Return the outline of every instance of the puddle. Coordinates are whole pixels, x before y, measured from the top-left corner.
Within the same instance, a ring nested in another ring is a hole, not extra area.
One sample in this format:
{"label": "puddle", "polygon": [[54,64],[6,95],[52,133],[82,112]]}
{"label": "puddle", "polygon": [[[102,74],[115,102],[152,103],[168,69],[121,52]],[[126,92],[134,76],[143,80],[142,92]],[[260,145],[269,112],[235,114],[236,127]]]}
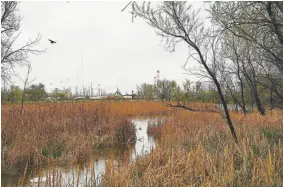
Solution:
{"label": "puddle", "polygon": [[[119,154],[110,160],[109,155],[105,155],[105,156],[90,162],[81,167],[77,166],[76,167],[66,168],[56,167],[51,170],[45,169],[47,170],[42,171],[42,177],[36,177],[26,181],[24,186],[39,186],[38,182],[42,183],[40,186],[47,186],[46,183],[52,184],[63,186],[100,186],[101,180],[105,172],[107,162],[114,162],[114,165],[118,164],[123,161],[122,157]],[[118,147],[118,152],[122,153],[124,156],[128,154],[129,159],[124,159],[133,164],[138,156],[143,156],[148,154],[157,146],[155,141],[153,137],[147,135],[147,129],[150,124],[151,125],[161,124],[164,120],[162,119],[134,119],[131,121],[135,124],[137,138],[136,142],[134,146],[128,150],[124,150]],[[10,176],[2,175],[1,186],[7,187],[12,186],[17,186],[19,178]]]}

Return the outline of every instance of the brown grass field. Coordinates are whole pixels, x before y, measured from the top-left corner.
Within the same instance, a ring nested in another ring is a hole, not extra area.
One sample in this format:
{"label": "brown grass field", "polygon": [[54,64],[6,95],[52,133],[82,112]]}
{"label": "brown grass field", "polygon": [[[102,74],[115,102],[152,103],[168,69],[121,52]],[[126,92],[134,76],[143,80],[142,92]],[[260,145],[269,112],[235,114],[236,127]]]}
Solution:
{"label": "brown grass field", "polygon": [[155,129],[155,132],[159,133],[160,139],[158,146],[150,155],[138,158],[134,165],[127,164],[119,167],[118,171],[113,169],[111,164],[109,164],[104,179],[104,186],[216,186],[283,186],[283,111],[276,111],[263,117],[256,113],[252,113],[246,116],[241,115],[236,113],[232,113],[233,122],[236,127],[239,140],[238,146],[234,143],[224,119],[222,119],[216,114],[183,111],[179,111],[174,116],[172,121],[171,119],[161,126],[159,131]]}
{"label": "brown grass field", "polygon": [[[157,102],[112,102],[107,101],[103,102],[69,103],[30,104],[25,105],[25,110],[22,115],[19,105],[2,105],[1,133],[2,137],[2,173],[15,173],[22,172],[27,165],[31,168],[40,168],[50,162],[59,164],[84,163],[89,159],[93,150],[116,146],[117,144],[134,142],[134,127],[128,119],[138,117],[147,117],[170,116],[162,125],[147,130],[158,137],[158,147],[147,156],[138,158],[133,165],[125,163],[114,169],[112,162],[107,163],[105,176],[103,180],[103,186],[283,186],[283,111],[276,110],[263,117],[254,112],[245,116],[238,113],[231,114],[239,140],[238,146],[234,143],[224,119],[219,114],[200,112],[191,112],[180,109],[168,108]],[[205,104],[194,103],[193,107],[201,107]]]}
{"label": "brown grass field", "polygon": [[107,102],[62,103],[27,104],[22,115],[19,105],[2,105],[1,133],[2,137],[2,173],[7,173],[12,174],[22,172],[27,162],[30,168],[39,167],[45,165],[48,161],[59,163],[72,163],[83,162],[89,158],[90,152],[94,149],[115,146],[116,144],[134,142],[134,138],[135,130],[133,126],[127,119],[132,117],[155,116],[164,115],[171,111],[159,103],[153,102]]}

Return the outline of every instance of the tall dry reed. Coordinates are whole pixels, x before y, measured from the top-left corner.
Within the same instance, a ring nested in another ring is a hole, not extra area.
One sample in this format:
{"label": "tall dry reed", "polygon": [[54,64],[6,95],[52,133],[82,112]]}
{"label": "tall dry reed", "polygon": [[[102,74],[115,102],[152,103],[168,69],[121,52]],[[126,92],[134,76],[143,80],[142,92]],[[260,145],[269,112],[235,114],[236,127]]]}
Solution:
{"label": "tall dry reed", "polygon": [[27,163],[29,168],[37,168],[47,164],[48,161],[56,163],[84,163],[94,151],[113,146],[122,143],[133,143],[135,139],[135,129],[127,119],[132,117],[143,116],[164,115],[170,111],[160,103],[154,102],[114,102],[105,101],[101,102],[67,103],[53,103],[27,104],[23,113],[21,114],[20,105],[2,105],[2,118],[1,122],[2,146],[2,172],[12,174],[23,171]]}
{"label": "tall dry reed", "polygon": [[153,152],[147,156],[138,158],[133,165],[128,164],[120,166],[117,170],[108,169],[105,175],[103,182],[103,186],[216,186],[283,186],[283,147],[282,143],[283,139],[283,111],[277,111],[272,115],[262,116],[255,113],[245,116],[235,113],[232,114],[239,138],[239,144],[235,145],[224,120],[215,114],[180,111],[175,116],[160,127],[160,137],[157,148]]}

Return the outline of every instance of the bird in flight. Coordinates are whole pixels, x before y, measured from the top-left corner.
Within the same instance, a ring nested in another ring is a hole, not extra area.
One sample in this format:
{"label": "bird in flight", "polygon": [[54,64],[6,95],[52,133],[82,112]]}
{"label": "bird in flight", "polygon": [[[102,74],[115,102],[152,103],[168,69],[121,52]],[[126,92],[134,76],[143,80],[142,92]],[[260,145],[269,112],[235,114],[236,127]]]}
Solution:
{"label": "bird in flight", "polygon": [[55,41],[48,39],[51,43],[52,44],[57,43]]}

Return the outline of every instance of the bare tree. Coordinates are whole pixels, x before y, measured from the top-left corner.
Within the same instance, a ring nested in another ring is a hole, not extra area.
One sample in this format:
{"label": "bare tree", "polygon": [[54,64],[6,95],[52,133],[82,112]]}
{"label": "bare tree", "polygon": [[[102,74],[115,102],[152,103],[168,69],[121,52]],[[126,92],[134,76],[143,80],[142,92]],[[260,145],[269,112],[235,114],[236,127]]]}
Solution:
{"label": "bare tree", "polygon": [[147,85],[146,83],[141,83],[143,84],[137,85],[137,93],[139,98],[144,99],[146,95],[146,91]]}
{"label": "bare tree", "polygon": [[[246,114],[247,113],[245,97],[244,90],[244,77],[242,73],[242,71],[240,59],[240,45],[241,47],[240,39],[233,35],[229,33],[226,33],[222,35],[222,45],[226,47],[222,47],[221,52],[221,56],[222,54],[225,59],[232,61],[230,62],[232,63],[226,66],[227,72],[226,72],[229,76],[231,79],[231,81],[227,82],[227,87],[235,103],[237,103],[241,108],[244,114]],[[237,92],[239,89],[240,93],[240,99],[239,99],[235,96],[234,92]],[[232,76],[233,77],[234,77],[236,84],[233,84]],[[237,87],[239,87],[239,88],[237,91]]]}
{"label": "bare tree", "polygon": [[[209,29],[205,29],[201,21],[198,16],[198,11],[193,11],[191,5],[189,5],[185,2],[163,2],[154,9],[150,4],[150,2],[139,4],[134,2],[132,3],[133,13],[137,16],[143,18],[152,27],[156,29],[156,33],[164,39],[165,45],[170,51],[174,51],[177,44],[181,42],[185,43],[191,50],[190,57],[196,60],[202,67],[200,70],[203,76],[210,78],[214,83],[217,89],[218,94],[224,110],[224,115],[226,119],[232,135],[236,143],[237,142],[237,138],[235,130],[231,120],[226,101],[223,94],[222,89],[214,68],[218,60],[217,57],[217,52],[219,49],[219,43],[217,35],[215,33],[211,33]],[[190,108],[184,105],[183,108]]]}
{"label": "bare tree", "polygon": [[[212,4],[210,13],[211,12],[213,23],[219,26],[221,31],[225,37],[223,41],[225,48],[222,48],[225,54],[225,57],[231,60],[232,62],[229,73],[234,73],[242,86],[247,86],[250,88],[253,100],[252,104],[255,103],[260,114],[264,115],[266,112],[262,100],[265,98],[260,98],[260,95],[269,91],[270,97],[269,102],[271,107],[273,102],[274,94],[281,100],[283,94],[280,92],[281,82],[279,76],[283,72],[282,65],[283,46],[280,39],[283,33],[282,25],[283,27],[283,15],[280,6],[282,7],[282,2],[217,2]],[[262,88],[262,86],[266,89],[259,91],[259,87]],[[244,94],[242,94],[242,104],[244,100]],[[243,88],[241,92],[243,93]]]}
{"label": "bare tree", "polygon": [[20,47],[16,48],[15,44],[17,40],[20,36],[19,27],[20,29],[20,23],[22,19],[21,17],[17,15],[17,7],[20,2],[12,1],[5,1],[1,3],[1,79],[6,82],[9,82],[12,75],[15,75],[16,73],[14,69],[17,66],[29,66],[28,57],[29,54],[37,54],[35,55],[41,54],[45,50],[39,50],[34,48],[39,42],[41,38],[40,34],[33,40],[30,39],[26,44]]}
{"label": "bare tree", "polygon": [[[262,115],[265,115],[266,113],[265,109],[263,105],[259,96],[258,85],[259,78],[259,74],[261,70],[260,66],[257,64],[264,59],[261,59],[261,57],[257,56],[256,49],[254,46],[247,44],[246,44],[244,49],[242,51],[241,59],[242,57],[241,64],[242,72],[250,88],[257,108],[259,113]],[[248,42],[249,44],[249,40],[244,42]]]}
{"label": "bare tree", "polygon": [[192,83],[189,79],[185,79],[184,83],[183,81],[183,86],[185,93],[191,93],[192,91],[191,92]]}
{"label": "bare tree", "polygon": [[25,112],[24,111],[24,103],[25,99],[26,91],[27,86],[35,80],[35,77],[33,80],[29,80],[29,77],[32,70],[31,65],[29,62],[27,65],[27,73],[25,79],[22,79],[20,76],[20,78],[24,84],[22,95],[21,106],[21,113]]}
{"label": "bare tree", "polygon": [[232,1],[230,2],[215,2],[211,4],[210,11],[212,18],[213,23],[221,28],[220,30],[223,32],[229,32],[238,37],[245,40],[253,43],[258,49],[262,56],[271,63],[275,65],[283,73],[283,2],[277,1],[279,2],[263,2],[256,1],[254,2]]}

